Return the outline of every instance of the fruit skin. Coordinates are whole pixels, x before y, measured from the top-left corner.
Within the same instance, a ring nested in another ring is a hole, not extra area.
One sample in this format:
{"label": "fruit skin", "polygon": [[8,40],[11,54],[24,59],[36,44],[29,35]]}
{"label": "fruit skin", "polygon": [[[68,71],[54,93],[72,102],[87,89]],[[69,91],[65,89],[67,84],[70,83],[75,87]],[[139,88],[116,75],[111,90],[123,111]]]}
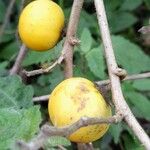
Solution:
{"label": "fruit skin", "polygon": [[[72,124],[73,123],[80,119],[80,117],[86,116],[91,117],[100,117],[107,118],[111,116],[111,110],[110,106],[106,103],[102,96],[96,88],[94,84],[90,81],[84,78],[76,77],[62,81],[53,91],[49,99],[48,109],[50,117],[51,120],[54,126],[61,127]],[[72,134],[69,138],[71,141],[75,142],[86,143],[94,141],[98,139],[104,135],[109,127],[109,125],[107,124],[100,124],[96,125],[92,125],[85,127],[83,127],[78,130]]]}
{"label": "fruit skin", "polygon": [[27,5],[23,10],[20,16],[19,20],[18,29],[21,40],[30,48],[37,51],[42,51],[47,50],[54,47],[58,41],[64,25],[64,15],[62,10],[61,7],[54,2],[49,0],[35,0]]}

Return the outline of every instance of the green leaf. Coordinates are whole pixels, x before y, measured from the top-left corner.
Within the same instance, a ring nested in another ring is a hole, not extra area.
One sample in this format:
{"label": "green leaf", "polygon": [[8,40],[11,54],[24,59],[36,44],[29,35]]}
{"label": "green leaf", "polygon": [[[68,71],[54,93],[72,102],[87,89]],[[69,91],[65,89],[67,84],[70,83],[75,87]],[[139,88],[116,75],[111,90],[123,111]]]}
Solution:
{"label": "green leaf", "polygon": [[6,77],[0,77],[0,108],[13,108],[17,109],[22,107],[27,108],[31,106],[32,106],[32,104],[33,90],[31,86],[27,86],[23,85],[20,77],[16,76],[10,76]]}
{"label": "green leaf", "polygon": [[9,73],[8,72],[6,68],[8,66],[9,62],[8,61],[4,61],[0,63],[0,76],[3,77],[1,76],[5,76]]}
{"label": "green leaf", "polygon": [[62,49],[62,45],[63,41],[62,40],[59,44],[52,49],[48,51],[43,52],[39,52],[31,50],[28,52],[26,58],[24,60],[22,65],[24,66],[28,66],[30,65],[42,63],[46,62],[50,62],[58,58],[60,54]]}
{"label": "green leaf", "polygon": [[121,123],[119,123],[115,125],[112,124],[109,129],[110,132],[113,137],[115,143],[117,144],[119,142],[120,136],[121,133],[123,129],[121,125]]}
{"label": "green leaf", "polygon": [[6,46],[0,49],[0,58],[4,59],[9,60],[15,57],[16,56],[19,49],[19,47],[16,41],[15,41],[11,43],[6,45]]}
{"label": "green leaf", "polygon": [[89,52],[87,53],[85,57],[86,57],[87,62],[90,69],[94,74],[96,76],[100,78],[100,79],[104,79],[105,77],[105,70],[104,59],[102,51],[100,48],[101,47],[96,47],[98,48],[94,48]]}
{"label": "green leaf", "polygon": [[111,0],[111,3],[110,0],[105,0],[104,3],[106,8],[106,12],[110,12],[116,10],[119,6],[120,8],[121,3],[122,5],[122,0]]}
{"label": "green leaf", "polygon": [[29,86],[25,86],[22,82],[20,77],[16,76],[8,76],[6,77],[0,77],[0,100],[1,98],[0,105],[0,147],[1,149],[6,150],[12,148],[15,142],[20,139],[24,140],[28,140],[34,136],[37,132],[39,129],[39,125],[41,121],[41,115],[39,106],[33,106],[32,100],[33,96],[33,89]]}
{"label": "green leaf", "polygon": [[114,33],[122,31],[128,28],[137,22],[137,18],[132,14],[131,13],[118,11],[119,12],[113,13],[113,14],[109,20],[109,26],[112,32]]}
{"label": "green leaf", "polygon": [[120,9],[122,10],[126,10],[131,11],[135,9],[141,5],[143,1],[144,0],[133,0],[135,1],[131,0],[124,0],[122,4]]}
{"label": "green leaf", "polygon": [[8,65],[8,61],[4,61],[0,63],[0,70],[4,70],[7,66]]}
{"label": "green leaf", "polygon": [[4,150],[6,150],[12,148],[16,141],[17,140],[21,139],[26,140],[28,140],[33,137],[35,133],[39,130],[39,124],[41,121],[41,117],[39,109],[39,107],[32,107],[26,110],[17,110],[13,108],[4,108],[6,109],[1,108],[0,111],[0,148]]}
{"label": "green leaf", "polygon": [[79,24],[78,28],[77,32],[78,30],[77,35],[78,33],[79,37],[85,28],[91,29],[89,30],[93,32],[91,33],[95,35],[99,34],[99,30],[98,25],[96,21],[97,17],[96,19],[96,14],[92,14],[92,15],[83,10],[81,13]]}
{"label": "green leaf", "polygon": [[150,101],[143,95],[137,92],[133,91],[129,92],[129,91],[126,92],[125,90],[125,95],[130,103],[133,103],[131,104],[135,107],[133,108],[138,110],[136,111],[137,113],[138,111],[137,116],[139,112],[140,113],[140,117],[139,115],[138,117],[146,118],[144,119],[150,120],[150,114],[149,116],[150,112],[150,108],[149,110],[150,106]]}
{"label": "green leaf", "polygon": [[72,145],[71,144],[71,142],[67,139],[64,137],[57,136],[53,136],[49,138],[46,144],[46,147],[55,147],[59,145],[68,146]]}
{"label": "green leaf", "polygon": [[[147,71],[149,70],[150,62],[150,57],[143,52],[141,48],[137,45],[128,40],[123,37],[119,36],[112,36],[113,47],[114,49],[117,60],[118,63],[125,69],[126,69],[129,74],[133,74],[142,72]],[[141,59],[142,57],[142,61],[140,61]],[[102,50],[102,45],[101,48]]]}
{"label": "green leaf", "polygon": [[87,53],[91,48],[92,44],[92,37],[90,31],[86,28],[85,28],[82,33],[81,36],[80,40],[81,40],[80,48],[83,53]]}
{"label": "green leaf", "polygon": [[38,77],[37,82],[32,84],[34,88],[34,92],[36,96],[46,95],[51,93],[54,88],[64,79],[64,74],[60,67],[58,66],[54,68],[53,71],[48,74],[42,75]]}
{"label": "green leaf", "polygon": [[37,83],[42,86],[49,85],[51,86],[51,90],[52,89],[64,79],[64,74],[60,67],[58,65],[54,70],[47,75],[43,75],[39,77]]}
{"label": "green leaf", "polygon": [[139,90],[144,91],[149,91],[150,89],[150,79],[142,79],[140,80],[135,80],[133,83],[133,87]]}
{"label": "green leaf", "polygon": [[74,63],[73,74],[75,77],[81,77],[86,78],[90,80],[95,80],[95,75],[90,71],[86,60],[85,55],[80,54],[82,53],[76,52],[74,54],[74,61],[75,59]]}
{"label": "green leaf", "polygon": [[125,148],[125,150],[144,150],[144,147],[135,139],[129,134],[124,134],[123,137],[124,144]]}
{"label": "green leaf", "polygon": [[111,148],[110,144],[112,140],[112,137],[109,133],[108,131],[103,137],[93,142],[92,142],[94,149],[95,150],[111,150]]}

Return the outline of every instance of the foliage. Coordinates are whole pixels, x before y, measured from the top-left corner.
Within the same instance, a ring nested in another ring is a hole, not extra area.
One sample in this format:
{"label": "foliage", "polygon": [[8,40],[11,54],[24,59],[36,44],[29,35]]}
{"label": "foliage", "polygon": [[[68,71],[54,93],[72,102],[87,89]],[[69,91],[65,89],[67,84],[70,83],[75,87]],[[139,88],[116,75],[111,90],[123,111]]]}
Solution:
{"label": "foliage", "polygon": [[[0,97],[1,101],[0,110],[0,136],[1,134],[0,141],[0,148],[4,150],[13,147],[14,142],[17,140],[22,139],[27,141],[33,137],[38,130],[39,129],[39,125],[41,121],[41,114],[39,108],[39,106],[33,106],[32,100],[33,94],[33,88],[30,86],[25,86],[22,82],[19,76],[9,76],[7,77],[1,77],[0,80]],[[9,87],[8,85],[9,82]]]}
{"label": "foliage", "polygon": [[[22,81],[20,77],[16,76],[8,76],[9,70],[12,66],[16,58],[20,45],[20,41],[16,37],[16,31],[18,20],[20,5],[20,1],[17,0],[12,12],[9,22],[2,38],[2,42],[0,44],[0,119],[0,149],[8,149],[13,147],[15,141],[21,139],[28,141],[38,132],[41,121],[49,120],[47,116],[47,103],[45,108],[45,103],[39,107],[35,104],[32,101],[33,96],[37,96],[50,94],[54,87],[64,79],[63,70],[63,65],[58,66],[52,70],[52,72],[38,76],[26,78]],[[105,3],[110,30],[111,30],[113,46],[115,51],[115,55],[119,66],[126,69],[129,75],[134,74],[141,73],[149,71],[150,62],[149,51],[149,44],[144,44],[143,37],[136,31],[149,21],[148,15],[150,8],[150,0],[104,0]],[[98,28],[97,20],[94,7],[92,0],[87,0],[85,3],[84,8],[81,14],[77,35],[81,41],[79,46],[75,47],[74,56],[74,76],[80,76],[85,77],[93,81],[98,80],[107,79],[108,77],[107,69],[103,49],[102,42],[100,38],[100,32]],[[150,119],[150,100],[149,102],[150,94],[150,79],[144,79],[142,80],[136,80],[123,82],[122,87],[127,102],[140,123],[149,135],[150,131],[148,127]],[[143,148],[138,141],[133,135],[131,131],[122,123],[117,125],[111,125],[109,132],[101,139],[93,143],[96,149],[108,150],[111,149],[121,149],[122,147],[127,150],[130,149],[142,150]],[[59,44],[51,50],[46,52],[41,53],[28,50],[29,51],[23,62],[22,67],[27,70],[32,70],[47,66],[57,59],[61,53],[62,47],[64,40],[60,40]],[[60,137],[53,137],[48,140],[45,149],[57,149],[57,145],[62,145],[70,149],[73,149],[70,143],[67,139]],[[65,13],[67,23],[69,19],[70,9],[71,11],[72,1],[57,0],[56,2],[61,5]],[[0,28],[4,19],[9,0],[0,0]],[[32,0],[27,0],[26,3],[27,3]]]}

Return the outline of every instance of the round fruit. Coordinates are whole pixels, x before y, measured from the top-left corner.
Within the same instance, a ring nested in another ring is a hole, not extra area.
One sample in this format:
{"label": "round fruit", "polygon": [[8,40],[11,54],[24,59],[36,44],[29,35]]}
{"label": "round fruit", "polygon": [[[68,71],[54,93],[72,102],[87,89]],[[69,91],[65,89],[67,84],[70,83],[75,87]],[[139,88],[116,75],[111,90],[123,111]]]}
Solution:
{"label": "round fruit", "polygon": [[34,50],[41,51],[47,50],[55,46],[58,41],[64,25],[64,15],[62,10],[55,2],[48,0],[35,0],[27,5],[23,10],[21,14],[19,19],[19,23],[18,27],[19,33],[21,39],[27,46],[28,47]]}
{"label": "round fruit", "polygon": [[[110,106],[106,103],[102,96],[96,88],[94,84],[90,81],[84,78],[76,77],[62,81],[56,88],[55,88],[50,97],[48,107],[50,118],[54,126],[61,127],[72,124],[84,116],[91,117],[98,117],[107,118],[111,116],[111,110]],[[100,124],[96,125],[92,125],[85,127],[83,127],[78,130],[69,136],[69,139],[74,142],[88,143],[96,140],[103,136],[106,132],[109,126],[108,124]]]}

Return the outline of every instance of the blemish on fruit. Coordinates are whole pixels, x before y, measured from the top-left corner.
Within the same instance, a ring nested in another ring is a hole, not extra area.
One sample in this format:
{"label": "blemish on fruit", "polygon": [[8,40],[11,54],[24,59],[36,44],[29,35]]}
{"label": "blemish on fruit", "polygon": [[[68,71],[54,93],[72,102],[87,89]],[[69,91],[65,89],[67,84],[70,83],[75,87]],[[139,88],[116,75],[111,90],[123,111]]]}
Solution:
{"label": "blemish on fruit", "polygon": [[80,106],[78,107],[77,112],[78,112],[84,109],[86,105],[86,103],[89,98],[82,98],[81,103],[80,101]]}
{"label": "blemish on fruit", "polygon": [[73,120],[73,117],[70,117],[70,120]]}
{"label": "blemish on fruit", "polygon": [[82,81],[80,85],[79,84],[79,89],[82,91],[80,92],[87,93],[89,92],[89,89],[86,87],[84,81],[82,84]]}

